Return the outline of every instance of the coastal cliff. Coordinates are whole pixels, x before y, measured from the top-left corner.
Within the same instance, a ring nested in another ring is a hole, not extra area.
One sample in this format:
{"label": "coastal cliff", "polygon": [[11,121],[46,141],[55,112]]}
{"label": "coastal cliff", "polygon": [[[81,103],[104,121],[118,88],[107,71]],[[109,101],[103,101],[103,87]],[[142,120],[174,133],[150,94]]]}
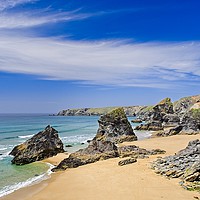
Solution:
{"label": "coastal cliff", "polygon": [[[60,111],[59,111],[57,115],[60,116],[98,116],[103,115],[110,112],[120,107],[104,107],[102,108],[88,108],[72,109],[68,109]],[[145,106],[128,106],[123,108],[127,116],[133,116],[137,115],[137,113]]]}

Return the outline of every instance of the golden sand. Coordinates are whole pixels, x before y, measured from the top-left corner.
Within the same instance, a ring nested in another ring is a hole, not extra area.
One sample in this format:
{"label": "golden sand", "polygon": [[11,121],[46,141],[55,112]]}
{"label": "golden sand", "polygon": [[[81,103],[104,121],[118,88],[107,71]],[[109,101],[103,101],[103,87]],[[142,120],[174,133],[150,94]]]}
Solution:
{"label": "golden sand", "polygon": [[[69,169],[63,172],[54,173],[51,178],[36,185],[21,189],[5,197],[1,198],[3,200],[79,200],[193,200],[199,198],[200,200],[200,193],[184,190],[178,183],[180,179],[168,179],[154,173],[149,164],[159,156],[151,156],[147,159],[139,159],[136,163],[124,166],[118,166],[118,161],[123,159],[118,158],[106,160],[72,169]],[[200,135],[178,135],[164,138],[153,138],[140,141],[131,142],[122,144],[134,144],[142,148],[151,149],[158,148],[166,150],[168,152],[163,156],[172,155],[176,152],[186,147],[190,140],[200,139]],[[59,154],[59,155],[46,160],[46,162],[50,162],[56,164],[68,155],[64,154]]]}

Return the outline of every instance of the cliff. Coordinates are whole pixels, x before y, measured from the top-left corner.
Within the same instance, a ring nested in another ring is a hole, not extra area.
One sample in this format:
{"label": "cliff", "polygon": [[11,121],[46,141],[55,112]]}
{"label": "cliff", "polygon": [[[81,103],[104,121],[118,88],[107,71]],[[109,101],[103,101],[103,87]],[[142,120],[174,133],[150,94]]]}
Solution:
{"label": "cliff", "polygon": [[[106,114],[120,107],[104,107],[102,108],[86,108],[72,109],[68,109],[60,111],[57,115],[60,116],[98,116]],[[130,106],[126,107],[123,107],[125,112],[127,116],[133,116],[137,115],[137,113],[145,106]]]}

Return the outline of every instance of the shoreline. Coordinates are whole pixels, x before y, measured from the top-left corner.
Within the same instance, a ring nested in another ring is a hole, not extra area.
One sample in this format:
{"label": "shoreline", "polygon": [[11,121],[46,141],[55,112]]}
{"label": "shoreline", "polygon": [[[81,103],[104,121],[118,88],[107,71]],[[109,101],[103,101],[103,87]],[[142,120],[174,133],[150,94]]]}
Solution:
{"label": "shoreline", "polygon": [[[118,161],[124,159],[118,158],[109,159],[90,164],[60,172],[52,173],[50,178],[37,184],[20,189],[8,195],[1,197],[0,199],[5,200],[23,199],[24,200],[42,200],[58,198],[61,200],[70,199],[78,200],[81,199],[94,200],[107,199],[123,199],[130,200],[134,199],[145,200],[156,200],[160,199],[169,200],[175,200],[179,199],[186,200],[194,199],[194,197],[200,197],[200,193],[188,191],[182,188],[178,183],[180,179],[169,179],[156,174],[153,170],[149,168],[151,162],[160,156],[164,157],[168,155],[173,155],[178,151],[186,147],[190,140],[200,139],[200,135],[175,135],[177,136],[150,138],[132,142],[125,142],[119,146],[133,144],[143,148],[149,149],[158,148],[166,150],[166,154],[150,156],[148,159],[138,159],[138,162],[133,164],[120,167],[117,165]],[[55,165],[68,156],[64,153],[44,160],[43,162],[51,163]]]}

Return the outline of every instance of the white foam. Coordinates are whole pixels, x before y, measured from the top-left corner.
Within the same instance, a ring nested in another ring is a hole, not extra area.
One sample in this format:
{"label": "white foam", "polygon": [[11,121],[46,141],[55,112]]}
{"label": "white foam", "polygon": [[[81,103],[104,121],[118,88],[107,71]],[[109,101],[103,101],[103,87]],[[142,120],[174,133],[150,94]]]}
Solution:
{"label": "white foam", "polygon": [[0,151],[7,150],[7,148],[0,148]]}
{"label": "white foam", "polygon": [[52,173],[51,170],[54,166],[48,163],[45,164],[49,165],[49,168],[47,172],[38,176],[32,177],[34,178],[29,178],[29,179],[23,182],[20,182],[12,185],[6,186],[0,190],[0,197],[2,197],[11,193],[12,193],[17,190],[25,187],[33,185],[39,183],[44,180],[45,180],[49,178],[51,173]]}
{"label": "white foam", "polygon": [[25,136],[21,135],[23,136],[18,136],[18,138],[29,138],[33,136],[33,134],[31,135],[23,135]]}
{"label": "white foam", "polygon": [[78,135],[70,136],[62,137],[61,140],[65,143],[86,143],[88,139],[89,140],[91,139],[95,136],[93,134],[89,135],[90,134],[87,134],[83,135]]}

